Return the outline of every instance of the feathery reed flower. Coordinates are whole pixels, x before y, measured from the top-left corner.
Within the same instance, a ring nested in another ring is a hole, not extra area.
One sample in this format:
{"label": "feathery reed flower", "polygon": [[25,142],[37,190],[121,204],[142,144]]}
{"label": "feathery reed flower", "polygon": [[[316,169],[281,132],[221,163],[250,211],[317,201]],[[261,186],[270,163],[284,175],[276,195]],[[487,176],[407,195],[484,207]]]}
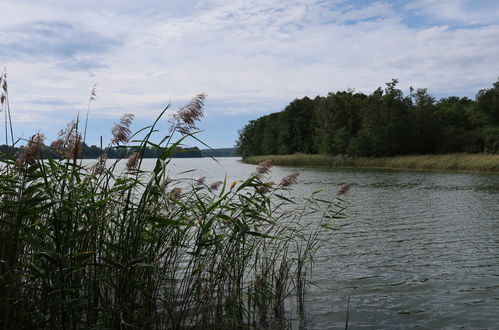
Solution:
{"label": "feathery reed flower", "polygon": [[54,151],[63,156],[69,159],[76,159],[79,155],[81,147],[81,135],[77,129],[78,125],[76,121],[72,120],[74,121],[69,122],[66,128],[59,131],[57,139],[51,143],[51,147]]}
{"label": "feathery reed flower", "polygon": [[93,165],[91,169],[93,174],[98,175],[103,173],[104,172],[107,159],[107,157],[104,153],[103,155],[99,156],[97,160],[97,163]]}
{"label": "feathery reed flower", "polygon": [[351,183],[347,183],[343,184],[340,188],[337,193],[337,195],[342,195],[347,193],[350,189],[352,185]]}
{"label": "feathery reed flower", "polygon": [[258,187],[258,191],[262,194],[264,194],[270,191],[269,187],[267,185],[263,185]]}
{"label": "feathery reed flower", "polygon": [[6,78],[7,80],[6,72],[4,71],[5,72],[0,72],[0,88],[2,88],[2,90],[0,94],[0,107],[2,107],[2,109],[6,101],[8,92],[7,83]]}
{"label": "feathery reed flower", "polygon": [[208,188],[211,191],[215,191],[219,189],[219,187],[224,183],[221,181],[216,181],[212,183],[211,183]]}
{"label": "feathery reed flower", "polygon": [[140,158],[140,157],[139,153],[135,152],[132,152],[134,153],[130,154],[126,162],[126,166],[129,171],[135,170],[139,162]]}
{"label": "feathery reed flower", "polygon": [[280,186],[285,187],[287,187],[296,183],[299,175],[301,174],[297,172],[294,172],[288,175],[281,179]]}
{"label": "feathery reed flower", "polygon": [[34,165],[36,161],[39,157],[40,152],[42,148],[44,140],[44,135],[40,133],[37,133],[30,138],[27,144],[21,151],[16,161],[16,166],[20,169],[27,167],[25,166],[30,166]]}
{"label": "feathery reed flower", "polygon": [[182,189],[178,187],[174,188],[173,188],[170,193],[173,198],[178,200],[179,199],[180,199],[182,191]]}
{"label": "feathery reed flower", "polygon": [[90,96],[89,101],[92,101],[96,99],[96,91],[97,83],[95,83],[91,91],[91,92]]}
{"label": "feathery reed flower", "polygon": [[126,113],[121,118],[119,123],[115,123],[113,127],[111,133],[112,131],[113,138],[111,141],[112,144],[118,145],[123,143],[127,143],[130,139],[131,131],[130,127],[135,116],[134,114]]}
{"label": "feathery reed flower", "polygon": [[259,179],[264,175],[268,173],[273,165],[273,161],[272,160],[268,160],[259,163],[256,168],[256,172],[252,175]]}
{"label": "feathery reed flower", "polygon": [[172,128],[184,135],[189,134],[194,130],[198,129],[194,123],[204,116],[203,111],[204,102],[206,98],[206,93],[202,93],[197,95],[186,105],[178,110],[176,114],[173,115],[173,120],[177,122]]}
{"label": "feathery reed flower", "polygon": [[204,176],[196,180],[196,186],[201,186],[205,185],[205,183],[206,177]]}
{"label": "feathery reed flower", "polygon": [[6,93],[8,92],[7,77],[7,73],[4,69],[3,75],[2,73],[3,79],[1,81],[1,86],[4,92]]}

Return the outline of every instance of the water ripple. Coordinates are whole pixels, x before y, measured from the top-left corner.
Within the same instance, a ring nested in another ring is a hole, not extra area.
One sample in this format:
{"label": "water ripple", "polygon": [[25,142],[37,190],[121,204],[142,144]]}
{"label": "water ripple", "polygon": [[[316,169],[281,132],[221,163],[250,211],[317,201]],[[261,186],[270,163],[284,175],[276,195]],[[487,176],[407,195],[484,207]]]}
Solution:
{"label": "water ripple", "polygon": [[[345,200],[348,204],[346,218],[338,219],[333,225],[341,230],[323,233],[325,244],[316,257],[312,281],[317,285],[310,287],[306,298],[307,329],[344,329],[347,310],[347,301],[350,296],[349,324],[351,329],[494,329],[499,322],[499,175],[479,174],[340,169],[340,170],[288,168],[275,167],[272,179],[277,182],[290,172],[301,171],[300,180],[292,194],[302,199],[320,188],[326,197],[333,198],[341,184],[352,183],[352,187]],[[174,159],[171,175],[186,169],[197,169],[192,178],[204,176],[209,180],[221,180],[226,174],[228,181],[246,177],[254,171],[254,166],[243,164],[234,159],[222,159],[219,164],[197,159]]]}

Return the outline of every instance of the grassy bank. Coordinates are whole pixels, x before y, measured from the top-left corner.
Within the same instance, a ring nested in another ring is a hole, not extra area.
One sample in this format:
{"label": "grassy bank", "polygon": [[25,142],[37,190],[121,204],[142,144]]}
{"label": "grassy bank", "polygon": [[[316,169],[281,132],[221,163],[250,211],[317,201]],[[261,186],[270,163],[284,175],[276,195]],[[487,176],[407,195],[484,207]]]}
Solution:
{"label": "grassy bank", "polygon": [[273,160],[275,165],[284,166],[311,167],[348,167],[402,169],[413,170],[461,171],[482,172],[494,172],[499,173],[499,155],[485,154],[456,154],[434,155],[418,155],[387,157],[373,158],[357,158],[346,156],[332,156],[300,154],[295,154],[291,155],[273,155],[255,156],[247,157],[244,161],[251,164],[256,164],[264,160]]}

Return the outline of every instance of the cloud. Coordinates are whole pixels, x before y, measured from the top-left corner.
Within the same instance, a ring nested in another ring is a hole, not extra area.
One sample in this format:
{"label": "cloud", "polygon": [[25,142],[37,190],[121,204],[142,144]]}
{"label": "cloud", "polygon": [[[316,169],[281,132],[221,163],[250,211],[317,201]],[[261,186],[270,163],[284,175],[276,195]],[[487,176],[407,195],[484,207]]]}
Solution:
{"label": "cloud", "polygon": [[45,58],[50,58],[54,59],[60,63],[64,62],[63,66],[72,69],[88,69],[102,66],[94,55],[107,53],[114,47],[120,44],[118,41],[101,35],[95,32],[85,30],[85,28],[77,28],[70,23],[62,21],[54,21],[50,22],[39,21],[28,23],[8,29],[0,40],[0,59],[17,58],[23,58],[27,60],[31,57]]}
{"label": "cloud", "polygon": [[405,7],[410,10],[415,10],[420,14],[426,16],[436,22],[443,23],[472,25],[495,24],[499,24],[499,2],[492,0],[423,0],[419,1],[413,1]]}
{"label": "cloud", "polygon": [[355,24],[361,21],[369,20],[380,19],[391,17],[395,15],[395,13],[392,7],[389,3],[385,2],[375,2],[365,6],[349,8],[342,8],[337,11],[337,16],[334,20],[340,23],[350,23]]}
{"label": "cloud", "polygon": [[[212,118],[219,116],[257,116],[281,109],[294,98],[320,95],[350,87],[368,93],[394,78],[399,78],[401,87],[425,87],[437,95],[455,94],[472,96],[480,88],[487,88],[498,76],[499,33],[494,4],[487,7],[479,0],[476,6],[470,1],[413,1],[408,5],[390,1],[366,1],[278,0],[190,1],[186,2],[152,0],[145,2],[109,0],[88,2],[53,0],[45,2],[6,0],[4,5],[8,17],[0,23],[0,66],[8,66],[15,120],[26,121],[31,113],[37,120],[50,122],[55,118],[69,118],[86,109],[90,90],[94,82],[98,82],[97,98],[93,106],[92,118],[107,120],[116,119],[125,112],[134,112],[141,121],[154,118],[162,106],[173,100],[173,110],[187,101],[194,95],[205,91],[208,95],[206,114]],[[466,12],[481,25],[467,26]],[[233,127],[226,130],[236,131],[241,127]]]}

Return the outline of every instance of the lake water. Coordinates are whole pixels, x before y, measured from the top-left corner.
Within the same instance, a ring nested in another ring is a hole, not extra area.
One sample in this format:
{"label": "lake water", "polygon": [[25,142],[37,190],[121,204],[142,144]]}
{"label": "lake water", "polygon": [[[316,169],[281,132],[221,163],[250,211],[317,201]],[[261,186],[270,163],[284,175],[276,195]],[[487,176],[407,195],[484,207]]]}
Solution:
{"label": "lake water", "polygon": [[[350,297],[349,329],[406,329],[411,328],[434,329],[499,329],[499,174],[487,174],[388,171],[384,170],[287,168],[275,167],[272,174],[276,181],[295,170],[301,174],[293,193],[297,196],[307,196],[315,190],[324,189],[324,194],[333,199],[341,183],[352,183],[352,188],[344,198],[348,204],[346,218],[336,221],[341,230],[327,233],[327,242],[317,255],[313,278],[316,285],[309,289],[306,299],[306,328],[311,329],[343,329],[345,325],[348,297]],[[255,167],[241,162],[236,158],[220,158],[219,163],[205,159],[174,159],[171,165],[171,176],[178,176],[182,171],[197,169],[179,176],[195,178],[207,176],[207,183],[227,177],[229,181],[248,177]],[[152,168],[153,160],[146,160],[144,166]]]}

